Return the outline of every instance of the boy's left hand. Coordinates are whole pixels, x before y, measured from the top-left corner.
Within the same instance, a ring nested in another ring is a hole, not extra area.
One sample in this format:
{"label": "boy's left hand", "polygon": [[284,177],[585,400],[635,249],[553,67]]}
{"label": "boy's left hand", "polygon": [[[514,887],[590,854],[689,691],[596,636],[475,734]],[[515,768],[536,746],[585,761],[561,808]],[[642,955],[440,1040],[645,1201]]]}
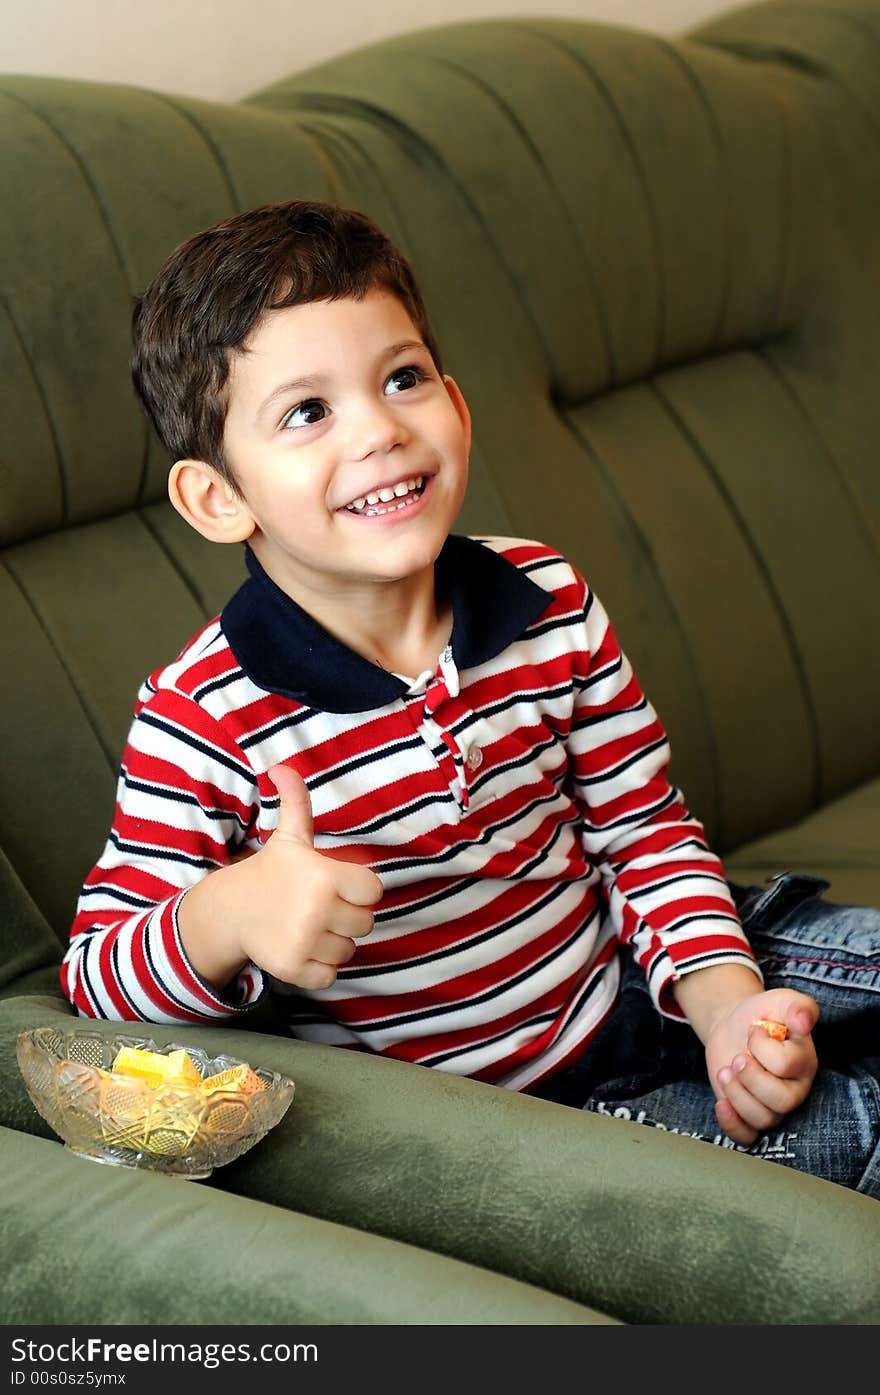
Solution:
{"label": "boy's left hand", "polygon": [[[738,1144],[750,1145],[760,1133],[775,1127],[785,1115],[802,1104],[811,1087],[818,1065],[811,1033],[820,1013],[814,998],[792,990],[776,989],[754,994],[739,1001],[715,1022],[704,1046],[708,1073],[717,1101],[714,1112],[723,1131]],[[762,1027],[753,1025],[755,1018],[776,1021],[788,1027],[788,1038],[776,1042]]]}

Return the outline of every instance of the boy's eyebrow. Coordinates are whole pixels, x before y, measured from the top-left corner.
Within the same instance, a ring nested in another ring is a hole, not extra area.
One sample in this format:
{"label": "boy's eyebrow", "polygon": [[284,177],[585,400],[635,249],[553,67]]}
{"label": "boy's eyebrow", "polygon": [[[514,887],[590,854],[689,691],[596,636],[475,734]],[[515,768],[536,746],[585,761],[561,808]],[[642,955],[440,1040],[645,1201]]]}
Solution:
{"label": "boy's eyebrow", "polygon": [[[266,411],[278,398],[283,397],[292,391],[317,392],[325,380],[324,375],[319,374],[312,376],[306,376],[286,381],[274,388],[257,409],[257,418],[262,417]],[[379,363],[392,359],[402,352],[409,350],[419,350],[430,352],[422,340],[405,340],[390,346],[379,355]]]}

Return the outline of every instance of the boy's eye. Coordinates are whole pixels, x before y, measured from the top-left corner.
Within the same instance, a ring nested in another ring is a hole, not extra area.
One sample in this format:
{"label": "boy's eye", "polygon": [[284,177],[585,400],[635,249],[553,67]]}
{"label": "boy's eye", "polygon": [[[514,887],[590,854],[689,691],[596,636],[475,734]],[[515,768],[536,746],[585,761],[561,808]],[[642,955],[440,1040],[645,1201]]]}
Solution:
{"label": "boy's eye", "polygon": [[423,370],[415,365],[408,365],[395,370],[386,381],[385,390],[387,395],[405,391],[414,387],[424,380],[426,376]]}
{"label": "boy's eye", "polygon": [[316,399],[309,399],[299,404],[284,417],[281,424],[284,429],[308,426],[319,422],[326,416],[326,409],[323,403]]}

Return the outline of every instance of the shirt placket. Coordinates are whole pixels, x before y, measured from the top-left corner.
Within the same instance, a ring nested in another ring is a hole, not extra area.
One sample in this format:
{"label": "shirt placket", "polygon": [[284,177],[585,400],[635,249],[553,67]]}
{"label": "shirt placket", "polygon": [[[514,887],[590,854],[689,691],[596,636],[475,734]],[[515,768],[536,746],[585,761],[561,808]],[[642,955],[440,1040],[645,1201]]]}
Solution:
{"label": "shirt placket", "polygon": [[[470,802],[470,786],[473,776],[482,763],[482,753],[477,746],[467,746],[455,735],[453,727],[471,714],[460,698],[460,679],[450,646],[441,654],[436,671],[425,690],[419,727],[420,733],[432,752],[460,811],[466,813]],[[438,755],[438,749],[442,745],[443,751]]]}

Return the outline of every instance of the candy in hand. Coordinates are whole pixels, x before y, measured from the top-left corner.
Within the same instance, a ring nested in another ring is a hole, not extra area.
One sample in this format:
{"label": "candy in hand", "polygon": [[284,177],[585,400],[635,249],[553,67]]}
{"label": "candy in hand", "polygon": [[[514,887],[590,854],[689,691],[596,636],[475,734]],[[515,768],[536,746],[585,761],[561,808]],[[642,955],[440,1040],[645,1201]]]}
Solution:
{"label": "candy in hand", "polygon": [[754,1019],[750,1025],[754,1026],[762,1027],[772,1039],[779,1041],[785,1041],[788,1035],[788,1029],[784,1024],[766,1019]]}

